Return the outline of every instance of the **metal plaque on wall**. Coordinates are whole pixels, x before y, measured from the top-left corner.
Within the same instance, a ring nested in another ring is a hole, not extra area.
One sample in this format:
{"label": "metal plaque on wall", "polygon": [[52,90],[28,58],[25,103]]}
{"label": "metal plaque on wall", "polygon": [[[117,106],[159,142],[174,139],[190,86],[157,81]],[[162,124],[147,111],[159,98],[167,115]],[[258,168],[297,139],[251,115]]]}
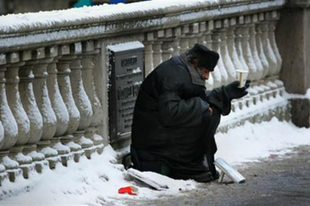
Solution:
{"label": "metal plaque on wall", "polygon": [[113,45],[108,46],[109,62],[109,123],[110,139],[112,143],[121,139],[130,137],[134,106],[140,86],[144,78],[144,45],[137,41],[130,42]]}

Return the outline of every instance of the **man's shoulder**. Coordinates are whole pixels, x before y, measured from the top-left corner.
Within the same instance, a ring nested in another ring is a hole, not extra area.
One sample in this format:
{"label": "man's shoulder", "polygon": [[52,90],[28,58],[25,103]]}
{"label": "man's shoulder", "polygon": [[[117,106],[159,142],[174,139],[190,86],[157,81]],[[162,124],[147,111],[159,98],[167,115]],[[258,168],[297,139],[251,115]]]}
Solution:
{"label": "man's shoulder", "polygon": [[186,65],[183,62],[180,57],[181,56],[173,56],[168,60],[164,61],[164,62],[157,66],[155,70],[157,70],[160,74],[161,72],[168,73],[177,73],[181,72],[181,73],[185,72],[187,73]]}

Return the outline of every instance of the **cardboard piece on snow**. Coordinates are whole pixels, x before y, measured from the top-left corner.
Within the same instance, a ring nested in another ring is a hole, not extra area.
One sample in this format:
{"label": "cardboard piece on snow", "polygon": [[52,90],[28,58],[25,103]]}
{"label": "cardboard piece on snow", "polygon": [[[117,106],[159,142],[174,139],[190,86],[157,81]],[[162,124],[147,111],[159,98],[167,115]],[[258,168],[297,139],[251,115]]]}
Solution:
{"label": "cardboard piece on snow", "polygon": [[150,178],[143,174],[143,172],[137,170],[132,168],[131,168],[127,170],[128,174],[135,179],[139,180],[140,181],[157,190],[162,190],[169,189],[167,185],[164,185],[156,182]]}

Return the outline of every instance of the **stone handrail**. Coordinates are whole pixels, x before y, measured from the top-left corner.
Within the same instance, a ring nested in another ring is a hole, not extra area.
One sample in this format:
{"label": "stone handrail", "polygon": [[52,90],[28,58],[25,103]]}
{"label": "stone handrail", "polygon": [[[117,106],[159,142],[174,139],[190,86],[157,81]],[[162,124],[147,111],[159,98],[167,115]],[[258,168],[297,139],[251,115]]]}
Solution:
{"label": "stone handrail", "polygon": [[283,84],[278,77],[282,62],[276,42],[274,33],[277,21],[280,17],[278,11],[285,5],[285,0],[193,0],[189,1],[179,0],[159,4],[155,0],[124,5],[106,5],[57,11],[0,16],[0,159],[0,174],[1,180],[8,177],[13,182],[20,173],[27,179],[32,169],[40,173],[45,165],[54,168],[59,161],[66,166],[69,159],[74,159],[77,163],[82,154],[90,158],[93,152],[101,153],[104,145],[108,143],[108,73],[107,46],[132,41],[141,41],[144,45],[146,74],[163,61],[188,49],[198,42],[218,51],[221,57],[217,66],[206,86],[210,89],[234,81],[236,77],[236,69],[245,69],[249,71],[249,77],[253,82],[247,97],[233,102],[232,114],[221,123],[220,130],[224,131],[248,120],[255,122],[274,117],[287,118],[287,103],[283,97]]}

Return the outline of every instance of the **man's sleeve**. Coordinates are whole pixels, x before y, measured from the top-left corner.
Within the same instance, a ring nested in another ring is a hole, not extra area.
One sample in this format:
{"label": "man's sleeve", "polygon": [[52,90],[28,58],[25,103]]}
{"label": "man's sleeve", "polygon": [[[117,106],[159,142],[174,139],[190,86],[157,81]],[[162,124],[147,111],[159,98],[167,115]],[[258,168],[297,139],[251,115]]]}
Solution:
{"label": "man's sleeve", "polygon": [[197,97],[186,99],[181,99],[177,93],[170,91],[166,91],[159,96],[159,109],[160,119],[165,126],[182,126],[187,127],[200,125],[202,121],[202,113],[201,98]]}
{"label": "man's sleeve", "polygon": [[206,91],[206,95],[205,99],[210,105],[215,107],[219,110],[222,115],[227,115],[230,113],[231,109],[231,101],[228,96],[224,86],[213,89],[214,90],[209,91]]}

